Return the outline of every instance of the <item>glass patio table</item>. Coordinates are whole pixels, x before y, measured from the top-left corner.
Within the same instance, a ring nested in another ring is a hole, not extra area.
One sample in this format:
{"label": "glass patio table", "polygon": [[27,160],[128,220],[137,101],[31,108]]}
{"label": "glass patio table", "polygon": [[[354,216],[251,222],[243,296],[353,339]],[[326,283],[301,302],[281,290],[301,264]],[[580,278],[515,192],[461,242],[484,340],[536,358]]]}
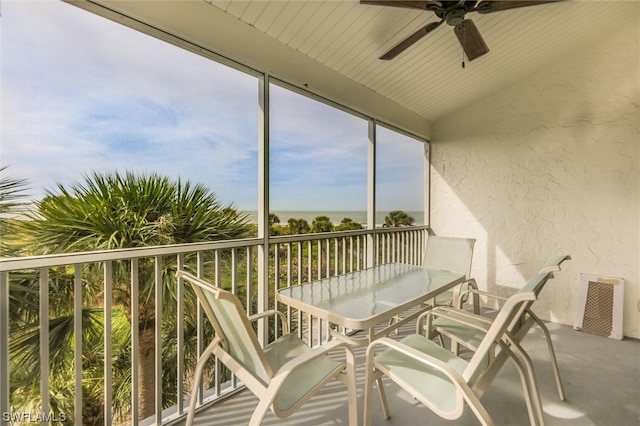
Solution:
{"label": "glass patio table", "polygon": [[[276,297],[280,302],[328,322],[332,331],[332,335],[356,345],[366,344],[396,329],[419,315],[427,309],[421,303],[434,298],[439,294],[465,281],[465,275],[453,272],[397,263],[390,263],[277,290]],[[336,326],[354,330],[368,330],[367,338],[354,338],[335,331]],[[422,307],[376,332],[373,328],[415,307]]]}

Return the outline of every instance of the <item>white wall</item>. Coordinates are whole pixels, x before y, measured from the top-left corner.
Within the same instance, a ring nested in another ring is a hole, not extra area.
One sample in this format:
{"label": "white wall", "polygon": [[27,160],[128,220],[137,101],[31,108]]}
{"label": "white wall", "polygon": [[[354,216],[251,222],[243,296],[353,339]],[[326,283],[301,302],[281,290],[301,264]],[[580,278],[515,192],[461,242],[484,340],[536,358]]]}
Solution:
{"label": "white wall", "polygon": [[431,209],[431,225],[437,235],[474,236],[477,240],[472,269],[482,288],[507,294],[519,287],[543,265],[557,255],[570,254],[573,259],[545,289],[537,306],[541,317],[572,326],[575,315],[579,272],[625,278],[624,331],[625,336],[640,338],[640,249],[640,167],[640,18],[631,25],[621,26],[619,31],[554,62],[525,80],[433,123]]}

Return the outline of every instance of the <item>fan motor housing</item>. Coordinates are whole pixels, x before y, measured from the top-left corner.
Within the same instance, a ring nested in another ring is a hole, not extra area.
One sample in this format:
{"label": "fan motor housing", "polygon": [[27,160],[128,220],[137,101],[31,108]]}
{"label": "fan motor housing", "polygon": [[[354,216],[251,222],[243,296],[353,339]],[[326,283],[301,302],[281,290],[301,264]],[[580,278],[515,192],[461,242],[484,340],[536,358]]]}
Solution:
{"label": "fan motor housing", "polygon": [[454,10],[447,11],[444,18],[447,24],[454,27],[462,23],[464,19],[466,11],[463,9],[452,9]]}

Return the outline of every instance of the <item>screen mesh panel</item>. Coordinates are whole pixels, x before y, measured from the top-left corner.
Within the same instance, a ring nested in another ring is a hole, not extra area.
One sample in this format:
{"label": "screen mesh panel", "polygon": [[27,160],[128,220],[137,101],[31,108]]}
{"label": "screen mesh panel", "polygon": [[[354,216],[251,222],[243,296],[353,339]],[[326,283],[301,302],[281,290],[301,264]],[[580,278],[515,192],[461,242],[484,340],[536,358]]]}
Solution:
{"label": "screen mesh panel", "polygon": [[613,326],[613,313],[614,285],[599,282],[589,281],[585,310],[582,329],[586,332],[607,337],[610,336]]}

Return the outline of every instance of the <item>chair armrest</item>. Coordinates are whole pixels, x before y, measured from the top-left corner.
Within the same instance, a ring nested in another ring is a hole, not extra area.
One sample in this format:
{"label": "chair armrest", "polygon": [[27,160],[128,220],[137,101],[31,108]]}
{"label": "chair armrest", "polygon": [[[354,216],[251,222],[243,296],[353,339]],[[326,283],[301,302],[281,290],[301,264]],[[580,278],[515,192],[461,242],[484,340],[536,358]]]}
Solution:
{"label": "chair armrest", "polygon": [[452,382],[466,393],[473,394],[471,389],[462,376],[448,364],[436,357],[424,352],[417,350],[398,341],[388,338],[381,338],[374,341],[368,346],[366,354],[366,367],[368,371],[371,368],[376,346],[384,346],[411,358],[419,362],[437,369],[446,375]]}
{"label": "chair armrest", "polygon": [[277,310],[268,310],[263,312],[255,314],[248,316],[248,319],[250,322],[254,322],[260,319],[274,315],[280,318],[282,324],[283,334],[289,334],[288,323],[286,317],[283,313]]}
{"label": "chair armrest", "polygon": [[557,258],[553,260],[550,264],[539,271],[538,274],[553,272],[557,272],[561,271],[561,265],[564,261],[568,260],[572,260],[570,255],[562,255]]}
{"label": "chair armrest", "polygon": [[[464,302],[468,300],[470,294],[473,298],[472,304],[474,311],[474,313],[479,314],[480,312],[480,300],[478,295],[473,291],[478,290],[478,286],[476,281],[474,278],[470,278],[465,281],[459,286],[454,289],[454,296],[452,305],[457,308],[461,309]],[[465,283],[468,287],[463,291],[461,291],[462,287]]]}
{"label": "chair armrest", "polygon": [[475,289],[473,290],[469,290],[470,294],[471,293],[479,294],[478,295],[505,301],[508,300],[508,297],[501,296],[485,291]]}
{"label": "chair armrest", "polygon": [[478,322],[485,324],[489,326],[493,323],[493,319],[464,310],[448,307],[439,307],[426,313],[430,315],[447,318],[464,324],[468,323],[465,319]]}
{"label": "chair armrest", "polygon": [[[462,304],[466,301],[469,294],[469,289],[477,289],[477,284],[474,278],[469,278],[464,281],[458,285],[453,288],[453,292],[452,305],[458,308],[462,308]],[[466,284],[466,289],[462,291],[462,289]],[[474,298],[474,308],[476,301]]]}
{"label": "chair armrest", "polygon": [[[508,298],[484,291],[476,289],[469,289],[464,293],[469,293],[473,295],[474,301],[473,305],[475,314],[480,314],[479,306],[479,302],[480,296],[482,296],[504,302],[509,299]],[[461,300],[463,296],[464,298],[464,294],[461,294]],[[459,308],[461,309],[461,305]]]}
{"label": "chair armrest", "polygon": [[427,320],[427,326],[428,336],[431,336],[431,332],[433,328],[433,319],[436,317],[444,318],[472,328],[486,332],[493,322],[493,320],[489,318],[463,310],[449,307],[438,307],[424,313],[417,318],[416,323],[416,334],[423,334],[424,330],[423,322],[426,316]]}

